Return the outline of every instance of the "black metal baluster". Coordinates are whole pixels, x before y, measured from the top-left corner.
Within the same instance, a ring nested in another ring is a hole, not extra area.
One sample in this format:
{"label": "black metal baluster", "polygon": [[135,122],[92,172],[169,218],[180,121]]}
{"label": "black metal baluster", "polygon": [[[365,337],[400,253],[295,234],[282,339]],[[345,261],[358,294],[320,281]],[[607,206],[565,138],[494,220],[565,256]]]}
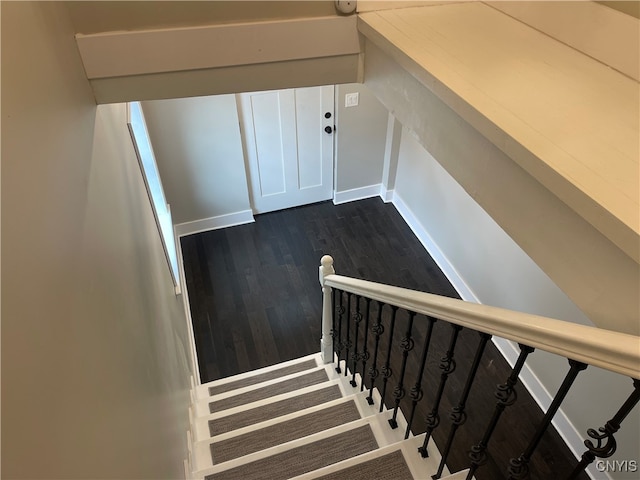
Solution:
{"label": "black metal baluster", "polygon": [[362,392],[365,386],[365,380],[366,364],[370,357],[368,350],[368,335],[369,327],[370,309],[371,299],[366,297],[366,312],[365,317],[364,338],[363,343],[364,341],[363,351],[361,356],[362,366],[362,380],[360,390]]}
{"label": "black metal baluster", "polygon": [[521,479],[529,472],[528,464],[531,457],[543,435],[550,424],[554,416],[580,371],[587,368],[586,364],[569,359],[570,369],[552,402],[528,447],[517,459],[512,458],[508,468],[509,480],[516,480]]}
{"label": "black metal baluster", "polygon": [[454,372],[456,368],[456,363],[454,359],[454,353],[455,347],[459,333],[462,329],[460,325],[451,324],[452,332],[449,345],[445,355],[440,361],[439,367],[442,371],[440,381],[433,408],[427,416],[426,421],[427,427],[424,441],[422,446],[418,450],[423,458],[428,457],[427,444],[433,432],[438,426],[440,422],[439,409],[440,402],[443,395],[444,389],[450,374]]}
{"label": "black metal baluster", "polygon": [[[335,327],[335,323],[336,301],[336,290],[334,287],[332,290],[331,309],[332,307],[332,325],[330,334],[332,339],[331,346],[332,350],[332,354],[331,358],[333,362],[335,359],[335,334],[336,336]],[[321,331],[322,333],[322,328]]]}
{"label": "black metal baluster", "polygon": [[427,316],[428,322],[427,331],[424,342],[422,352],[419,372],[416,378],[416,382],[410,391],[410,395],[412,399],[412,406],[404,438],[407,439],[409,436],[415,413],[418,402],[423,398],[422,381],[423,376],[433,330],[436,319]]}
{"label": "black metal baluster", "polygon": [[485,333],[480,333],[480,341],[471,367],[467,379],[459,404],[453,408],[450,418],[452,422],[451,428],[443,454],[436,474],[431,477],[436,480],[441,476],[457,430],[459,426],[465,423],[466,419],[466,414],[465,410],[466,402],[481,360],[482,355],[487,343],[492,336]]}
{"label": "black metal baluster", "polygon": [[513,368],[510,375],[504,384],[498,385],[495,394],[497,401],[494,413],[489,423],[482,440],[476,445],[472,447],[468,457],[471,459],[471,464],[465,480],[471,480],[474,474],[478,468],[486,463],[487,459],[486,450],[492,435],[499,420],[505,408],[514,404],[517,399],[517,393],[514,388],[518,381],[519,374],[525,363],[527,356],[535,350],[533,348],[519,343],[520,353],[516,363]]}
{"label": "black metal baluster", "polygon": [[367,398],[368,405],[373,405],[374,401],[372,396],[375,385],[375,382],[379,374],[377,367],[377,362],[380,338],[384,331],[384,327],[382,324],[382,312],[384,304],[378,300],[378,313],[376,322],[372,328],[372,332],[375,336],[375,340],[373,362],[373,366],[369,369],[369,374],[371,381],[369,396]]}
{"label": "black metal baluster", "polygon": [[607,458],[613,455],[618,447],[614,435],[620,428],[622,422],[640,400],[640,380],[633,379],[634,390],[611,420],[607,421],[605,425],[597,430],[589,429],[587,435],[598,442],[595,446],[591,440],[585,440],[584,443],[588,450],[583,453],[581,460],[568,478],[568,480],[576,479],[596,457],[601,458]]}
{"label": "black metal baluster", "polygon": [[383,378],[383,386],[381,394],[381,400],[380,407],[379,411],[382,412],[384,408],[384,404],[388,380],[392,374],[392,370],[390,367],[390,360],[393,343],[393,337],[395,324],[396,314],[399,307],[391,305],[392,311],[391,321],[390,324],[389,341],[386,359],[385,364],[382,370]]}
{"label": "black metal baluster", "polygon": [[350,338],[350,329],[351,307],[351,298],[352,294],[347,291],[347,300],[346,323],[346,334],[345,347],[346,351],[345,352],[345,363],[344,376],[347,377],[348,375],[348,366],[349,352],[352,345]]}
{"label": "black metal baluster", "polygon": [[352,355],[353,365],[353,371],[352,378],[350,383],[353,388],[357,387],[356,377],[357,361],[359,360],[358,345],[359,336],[360,324],[363,318],[360,309],[360,303],[361,297],[358,295],[356,295],[356,312],[354,315],[354,326],[355,334],[354,351]]}
{"label": "black metal baluster", "polygon": [[404,337],[402,339],[400,345],[402,349],[402,362],[400,375],[398,383],[393,392],[395,403],[392,418],[388,420],[392,429],[397,428],[397,414],[400,402],[404,397],[406,392],[405,391],[403,382],[406,371],[406,366],[409,353],[414,347],[415,342],[412,337],[412,329],[414,320],[416,313],[409,311],[409,317],[407,330]]}
{"label": "black metal baluster", "polygon": [[340,359],[341,353],[344,347],[342,340],[341,329],[342,331],[342,319],[344,312],[345,314],[345,309],[343,303],[343,292],[339,290],[338,292],[339,294],[338,320],[338,328],[337,337],[338,341],[337,362],[336,372],[341,373],[340,363]]}

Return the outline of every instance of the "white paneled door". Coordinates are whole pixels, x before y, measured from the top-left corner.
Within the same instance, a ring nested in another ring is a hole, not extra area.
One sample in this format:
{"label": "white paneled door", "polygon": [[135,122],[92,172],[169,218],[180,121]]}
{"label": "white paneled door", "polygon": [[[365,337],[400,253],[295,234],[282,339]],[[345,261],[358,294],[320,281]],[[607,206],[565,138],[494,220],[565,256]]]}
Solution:
{"label": "white paneled door", "polygon": [[330,199],[333,193],[333,172],[334,86],[324,86],[239,94],[246,155],[247,156],[254,213],[263,213]]}

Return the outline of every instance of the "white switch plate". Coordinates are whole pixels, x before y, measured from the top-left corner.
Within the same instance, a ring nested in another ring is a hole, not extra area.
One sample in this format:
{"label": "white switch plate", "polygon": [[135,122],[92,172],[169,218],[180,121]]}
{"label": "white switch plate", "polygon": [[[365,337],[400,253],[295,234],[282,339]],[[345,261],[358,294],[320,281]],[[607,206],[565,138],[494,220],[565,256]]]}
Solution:
{"label": "white switch plate", "polygon": [[357,106],[359,102],[359,93],[357,92],[355,93],[349,93],[345,94],[345,107],[350,107]]}

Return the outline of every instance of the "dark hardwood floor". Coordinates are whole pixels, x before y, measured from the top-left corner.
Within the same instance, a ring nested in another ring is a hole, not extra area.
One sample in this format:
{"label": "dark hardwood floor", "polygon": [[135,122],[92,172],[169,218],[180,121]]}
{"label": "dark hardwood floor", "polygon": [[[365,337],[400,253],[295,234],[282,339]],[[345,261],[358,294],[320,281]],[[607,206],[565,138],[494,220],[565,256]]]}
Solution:
{"label": "dark hardwood floor", "polygon": [[[375,198],[336,206],[327,202],[256,216],[256,223],[182,237],[181,241],[201,378],[205,382],[319,352],[321,308],[321,292],[318,280],[318,268],[321,256],[329,253],[334,257],[336,273],[457,298],[457,293],[392,205]],[[509,366],[494,346],[488,342],[467,406],[468,420],[459,430],[448,463],[453,471],[468,467],[467,450],[480,440],[495,406],[495,384],[504,383],[510,372]],[[489,460],[476,474],[478,480],[504,479],[509,458],[518,456],[525,448],[543,414],[526,390],[518,386],[518,402],[506,411],[491,441]],[[457,369],[450,377],[441,405],[441,422],[433,437],[442,450],[451,425],[447,415],[458,402],[479,338],[477,332],[462,330],[456,351]],[[552,427],[544,436],[531,461],[530,479],[566,478],[577,461]],[[435,325],[425,381],[425,397],[418,405],[413,431],[417,434],[426,431],[425,417],[439,378],[438,361],[446,350],[451,327],[440,320]],[[416,317],[416,346],[426,334],[425,318]],[[404,331],[406,319],[398,318],[399,333]],[[400,403],[406,413],[409,400],[408,396]],[[412,374],[417,367],[411,366],[407,375]]]}

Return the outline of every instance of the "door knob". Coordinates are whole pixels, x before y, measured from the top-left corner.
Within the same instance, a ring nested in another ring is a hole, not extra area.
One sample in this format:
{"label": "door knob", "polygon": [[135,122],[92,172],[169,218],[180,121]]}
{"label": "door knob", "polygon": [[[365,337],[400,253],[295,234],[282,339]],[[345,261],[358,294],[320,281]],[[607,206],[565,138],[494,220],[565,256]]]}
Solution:
{"label": "door knob", "polygon": [[324,129],[327,134],[331,134],[333,131],[332,127],[330,126],[326,126],[328,127],[324,127],[326,128]]}
{"label": "door knob", "polygon": [[331,118],[332,115],[331,112],[326,112],[324,116],[327,119]]}

